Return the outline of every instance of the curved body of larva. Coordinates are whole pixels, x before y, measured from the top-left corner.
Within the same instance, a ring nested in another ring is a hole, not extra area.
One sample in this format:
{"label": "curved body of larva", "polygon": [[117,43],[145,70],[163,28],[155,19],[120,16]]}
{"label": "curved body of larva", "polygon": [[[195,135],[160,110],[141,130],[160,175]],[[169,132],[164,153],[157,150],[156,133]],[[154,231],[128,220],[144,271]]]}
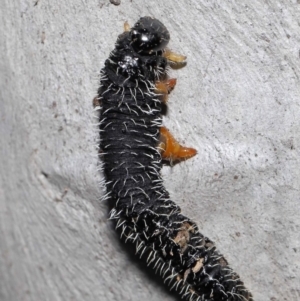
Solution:
{"label": "curved body of larva", "polygon": [[252,296],[221,254],[216,249],[214,243],[200,233],[195,223],[181,214],[181,210],[169,197],[168,193],[164,187],[160,174],[162,163],[162,158],[158,147],[161,124],[162,103],[155,90],[155,83],[166,77],[166,70],[169,61],[163,56],[165,47],[169,40],[169,33],[160,21],[145,16],[139,20],[131,30],[126,31],[119,36],[114,49],[105,63],[105,67],[101,71],[101,85],[98,92],[101,107],[100,120],[100,146],[106,180],[106,185],[109,199],[114,205],[111,215],[127,240],[136,244],[137,253],[142,254],[146,251],[148,255],[147,262],[160,272],[163,278],[187,300],[226,301],[242,300],[253,301]]}

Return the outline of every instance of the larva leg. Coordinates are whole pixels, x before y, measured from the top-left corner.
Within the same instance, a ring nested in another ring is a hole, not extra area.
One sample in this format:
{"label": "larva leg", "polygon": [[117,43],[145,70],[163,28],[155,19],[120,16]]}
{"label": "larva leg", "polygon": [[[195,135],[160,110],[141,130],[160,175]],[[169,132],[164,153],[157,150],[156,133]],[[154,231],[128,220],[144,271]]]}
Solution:
{"label": "larva leg", "polygon": [[165,104],[167,102],[168,98],[168,94],[172,91],[176,84],[176,80],[177,81],[175,78],[171,78],[164,81],[159,81],[155,83],[155,92],[162,95],[162,100]]}
{"label": "larva leg", "polygon": [[129,32],[130,30],[130,26],[128,22],[126,20],[124,23],[124,32]]}
{"label": "larva leg", "polygon": [[184,159],[188,159],[196,155],[197,151],[193,148],[183,147],[185,146],[180,145],[177,141],[172,135],[165,127],[161,127],[160,130],[160,140],[159,147],[162,151],[162,155],[163,159],[169,160],[172,161],[179,161]]}
{"label": "larva leg", "polygon": [[93,100],[93,107],[95,108],[100,106],[101,104],[100,97],[99,96],[95,96]]}
{"label": "larva leg", "polygon": [[171,51],[170,49],[165,49],[164,54],[163,52],[163,57],[164,57],[168,60],[174,63],[182,63],[186,60],[186,56],[181,55]]}

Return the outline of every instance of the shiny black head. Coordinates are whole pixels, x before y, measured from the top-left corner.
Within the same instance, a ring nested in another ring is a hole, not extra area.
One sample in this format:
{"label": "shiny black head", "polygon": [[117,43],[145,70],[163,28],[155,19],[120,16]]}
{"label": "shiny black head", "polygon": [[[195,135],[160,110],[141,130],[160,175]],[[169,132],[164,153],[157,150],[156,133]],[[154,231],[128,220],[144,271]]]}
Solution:
{"label": "shiny black head", "polygon": [[170,36],[168,31],[164,25],[158,20],[150,17],[141,17],[138,21],[132,28],[130,32],[131,38],[131,44],[134,50],[139,53],[144,54],[150,54],[157,51],[163,50],[169,42]]}

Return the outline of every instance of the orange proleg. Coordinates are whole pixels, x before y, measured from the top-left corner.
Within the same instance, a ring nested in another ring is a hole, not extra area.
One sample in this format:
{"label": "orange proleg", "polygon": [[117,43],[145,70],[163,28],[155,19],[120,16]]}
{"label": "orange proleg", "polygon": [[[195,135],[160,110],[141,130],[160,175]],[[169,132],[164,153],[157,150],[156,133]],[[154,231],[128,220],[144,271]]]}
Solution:
{"label": "orange proleg", "polygon": [[126,21],[125,21],[123,26],[124,30],[124,32],[129,32],[130,30],[130,26],[128,22]]}
{"label": "orange proleg", "polygon": [[155,92],[162,95],[162,100],[166,103],[168,98],[168,94],[173,90],[175,86],[177,81],[175,78],[171,78],[163,81],[159,81],[155,83]]}
{"label": "orange proleg", "polygon": [[162,151],[162,155],[163,159],[169,160],[172,161],[178,161],[186,159],[188,159],[194,156],[197,152],[194,148],[190,148],[182,146],[178,142],[172,135],[165,127],[161,127],[160,130],[160,140],[159,147]]}
{"label": "orange proleg", "polygon": [[182,63],[186,60],[186,56],[182,55],[176,53],[171,51],[170,49],[165,49],[163,54],[163,58],[164,57],[168,60],[174,63]]}

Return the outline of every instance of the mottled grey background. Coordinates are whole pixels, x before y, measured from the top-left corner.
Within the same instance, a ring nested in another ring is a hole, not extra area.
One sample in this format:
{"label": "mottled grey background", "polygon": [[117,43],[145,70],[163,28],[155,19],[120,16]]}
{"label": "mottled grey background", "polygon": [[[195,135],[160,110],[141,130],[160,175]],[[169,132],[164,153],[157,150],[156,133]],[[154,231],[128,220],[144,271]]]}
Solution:
{"label": "mottled grey background", "polygon": [[99,72],[126,20],[132,25],[140,16],[149,15],[158,18],[167,26],[171,34],[170,48],[188,56],[187,64],[184,68],[172,71],[172,76],[178,77],[178,83],[169,100],[169,108],[165,123],[180,141],[199,150],[197,157],[170,168],[162,169],[165,182],[174,200],[182,205],[184,213],[196,220],[202,232],[214,240],[253,293],[256,301],[300,301],[300,196],[300,58],[300,1],[217,1],[195,0],[180,1],[168,0],[161,1],[123,0],[118,7],[105,0],[60,1],[56,0],[2,0],[0,15],[0,69],[0,129],[1,135],[0,156],[0,301],[32,300],[121,301],[171,301],[179,299],[162,286],[160,278],[150,273],[119,240],[107,218],[108,204],[100,200],[103,195],[102,176],[98,170],[96,143],[97,135],[96,120],[93,116],[92,100],[97,90]]}

